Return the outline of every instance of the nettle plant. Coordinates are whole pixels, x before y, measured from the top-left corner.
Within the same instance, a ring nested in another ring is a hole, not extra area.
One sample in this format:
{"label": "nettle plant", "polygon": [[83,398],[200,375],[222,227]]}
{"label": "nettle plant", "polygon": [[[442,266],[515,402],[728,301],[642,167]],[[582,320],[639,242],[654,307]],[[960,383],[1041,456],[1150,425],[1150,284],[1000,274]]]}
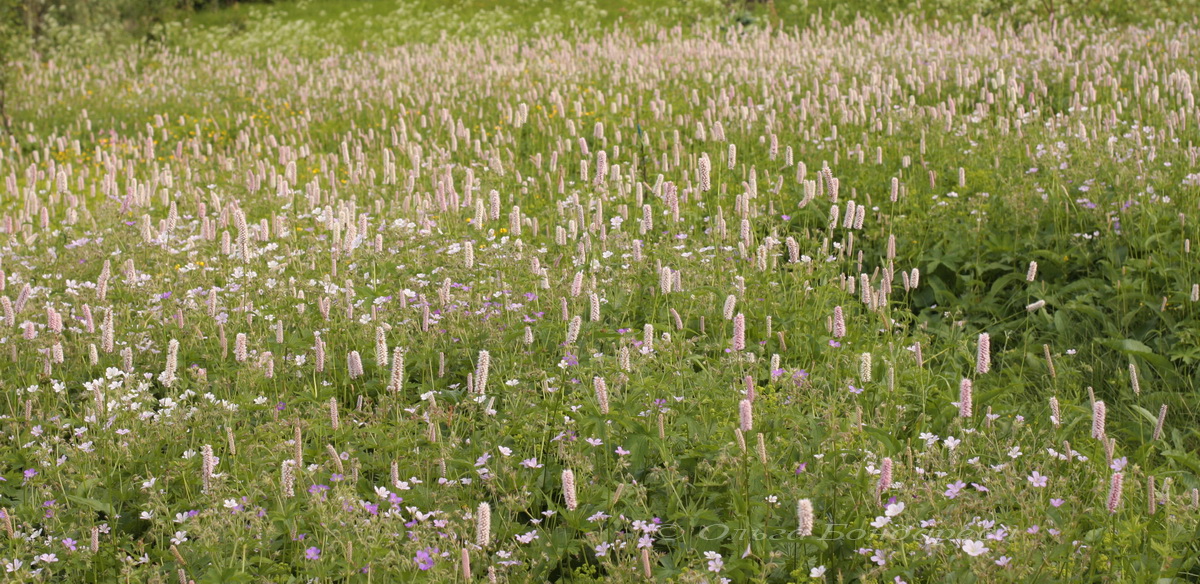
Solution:
{"label": "nettle plant", "polygon": [[862,20],[784,31],[616,28],[589,36],[455,40],[371,52],[330,49],[321,57],[137,47],[115,58],[77,56],[19,70],[13,132],[0,148],[0,385],[0,425],[10,447],[0,454],[1,558],[8,581],[600,581],[748,582],[1101,581],[1195,578],[1200,511],[1192,331],[1200,291],[1190,260],[1197,189],[1193,76],[1199,43],[1190,25],[1102,28],[1068,21],[926,25],[903,19],[889,23]]}

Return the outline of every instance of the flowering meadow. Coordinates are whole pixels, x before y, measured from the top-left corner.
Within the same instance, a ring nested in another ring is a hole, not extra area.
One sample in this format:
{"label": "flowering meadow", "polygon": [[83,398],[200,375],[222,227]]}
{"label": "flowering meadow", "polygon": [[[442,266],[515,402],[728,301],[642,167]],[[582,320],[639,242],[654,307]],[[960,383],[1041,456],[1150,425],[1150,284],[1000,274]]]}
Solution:
{"label": "flowering meadow", "polygon": [[0,563],[5,582],[1052,582],[1194,582],[1200,575],[1200,276],[1191,240],[1200,236],[1199,30],[1194,22],[1112,26],[1076,19],[937,21],[901,18],[828,20],[794,28],[613,26],[589,34],[498,35],[379,47],[251,50],[142,45],[114,54],[71,54],[14,65],[10,133],[0,133]]}

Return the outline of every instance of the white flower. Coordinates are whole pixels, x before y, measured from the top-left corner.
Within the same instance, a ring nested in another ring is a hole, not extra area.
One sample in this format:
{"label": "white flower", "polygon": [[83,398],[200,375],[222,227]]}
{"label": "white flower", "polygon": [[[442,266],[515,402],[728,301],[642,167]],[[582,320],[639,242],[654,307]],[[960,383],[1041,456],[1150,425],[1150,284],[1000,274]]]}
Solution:
{"label": "white flower", "polygon": [[153,512],[151,511],[143,511],[140,515],[140,519],[145,520],[151,520],[153,517]]}
{"label": "white flower", "polygon": [[826,571],[826,567],[823,565],[811,568],[809,575],[812,578],[822,578]]}
{"label": "white flower", "polygon": [[890,517],[881,516],[877,516],[873,522],[872,521],[870,525],[878,529],[883,527],[890,523],[891,521]]}
{"label": "white flower", "polygon": [[602,557],[606,556],[610,548],[611,548],[611,544],[607,542],[602,542],[594,548],[596,557]]}
{"label": "white flower", "polygon": [[891,504],[886,507],[885,513],[887,517],[894,517],[898,515],[903,511],[905,507],[905,503],[899,502],[900,503]]}
{"label": "white flower", "polygon": [[978,556],[988,552],[989,548],[985,547],[984,542],[973,540],[965,540],[961,543],[961,547],[964,552],[971,556]]}
{"label": "white flower", "polygon": [[716,573],[721,571],[724,565],[721,554],[713,551],[706,551],[704,557],[709,560],[707,564],[709,571]]}
{"label": "white flower", "polygon": [[177,531],[171,539],[171,540],[174,545],[181,545],[188,540],[186,531]]}

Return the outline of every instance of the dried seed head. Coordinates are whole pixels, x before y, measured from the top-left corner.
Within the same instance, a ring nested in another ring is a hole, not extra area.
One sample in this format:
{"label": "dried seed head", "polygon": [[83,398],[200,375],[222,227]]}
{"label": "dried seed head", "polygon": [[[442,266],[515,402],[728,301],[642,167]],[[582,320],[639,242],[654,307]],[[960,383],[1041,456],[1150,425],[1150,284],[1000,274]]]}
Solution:
{"label": "dried seed head", "polygon": [[1156,423],[1155,429],[1152,436],[1152,441],[1156,441],[1162,436],[1165,419],[1168,409],[1167,404],[1162,404]]}

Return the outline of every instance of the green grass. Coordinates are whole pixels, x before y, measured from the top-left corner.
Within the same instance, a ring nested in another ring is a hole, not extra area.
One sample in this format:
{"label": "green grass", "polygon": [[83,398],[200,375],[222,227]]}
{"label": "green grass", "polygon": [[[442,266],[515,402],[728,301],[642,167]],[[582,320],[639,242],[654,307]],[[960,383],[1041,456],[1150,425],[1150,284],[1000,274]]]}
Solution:
{"label": "green grass", "polygon": [[169,42],[210,49],[261,51],[283,44],[304,51],[338,48],[379,50],[399,44],[436,42],[443,38],[480,38],[508,32],[530,40],[548,34],[591,34],[617,26],[632,29],[647,25],[668,27],[737,29],[745,27],[785,29],[804,28],[832,20],[848,22],[860,17],[888,21],[903,17],[931,21],[962,22],[977,18],[1004,19],[1019,25],[1037,18],[1089,18],[1100,24],[1151,24],[1159,19],[1186,19],[1194,16],[1200,5],[1194,0],[1180,2],[1115,0],[1097,2],[1010,0],[894,0],[875,2],[847,2],[834,0],[752,1],[695,0],[684,2],[661,0],[570,1],[544,0],[501,2],[485,0],[387,0],[383,1],[341,0],[304,0],[262,4],[237,4],[229,8],[201,10],[193,14],[181,14],[160,35]]}

